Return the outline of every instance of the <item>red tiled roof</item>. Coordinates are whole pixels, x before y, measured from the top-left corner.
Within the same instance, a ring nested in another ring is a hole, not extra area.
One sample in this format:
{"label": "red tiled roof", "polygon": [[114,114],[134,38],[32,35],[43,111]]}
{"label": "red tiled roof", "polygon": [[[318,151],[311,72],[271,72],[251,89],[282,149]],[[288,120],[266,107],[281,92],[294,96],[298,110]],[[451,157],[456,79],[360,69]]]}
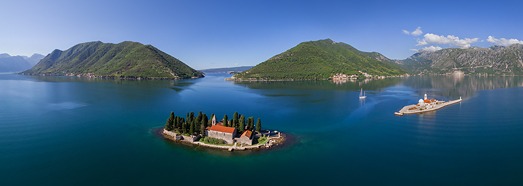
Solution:
{"label": "red tiled roof", "polygon": [[208,130],[221,132],[228,133],[232,133],[230,134],[234,133],[235,129],[236,128],[230,127],[226,127],[219,124],[221,123],[214,125],[208,128]]}
{"label": "red tiled roof", "polygon": [[241,136],[241,137],[245,136],[246,137],[251,138],[252,134],[252,131],[248,130],[244,132]]}

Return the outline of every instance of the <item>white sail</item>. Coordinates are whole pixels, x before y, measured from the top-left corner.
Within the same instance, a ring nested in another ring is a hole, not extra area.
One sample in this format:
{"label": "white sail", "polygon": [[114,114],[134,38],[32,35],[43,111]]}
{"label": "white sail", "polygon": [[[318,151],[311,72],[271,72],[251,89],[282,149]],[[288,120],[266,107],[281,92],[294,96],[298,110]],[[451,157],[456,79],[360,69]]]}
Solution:
{"label": "white sail", "polygon": [[366,97],[364,91],[361,89],[359,98],[361,99],[365,99]]}

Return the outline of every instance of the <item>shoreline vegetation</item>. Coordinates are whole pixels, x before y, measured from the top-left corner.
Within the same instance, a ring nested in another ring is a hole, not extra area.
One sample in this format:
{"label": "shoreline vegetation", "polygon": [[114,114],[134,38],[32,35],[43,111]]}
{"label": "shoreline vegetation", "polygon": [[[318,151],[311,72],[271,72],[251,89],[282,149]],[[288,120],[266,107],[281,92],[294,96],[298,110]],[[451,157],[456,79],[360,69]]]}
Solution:
{"label": "shoreline vegetation", "polygon": [[336,83],[354,82],[362,80],[377,80],[389,78],[395,78],[408,77],[413,75],[407,74],[398,75],[384,76],[373,76],[371,75],[365,76],[355,75],[357,74],[350,75],[339,73],[337,74],[330,76],[332,77],[321,79],[295,79],[291,78],[281,79],[259,78],[240,78],[234,77],[226,78],[224,79],[228,81],[245,82],[261,82],[282,81],[326,81],[324,80],[332,81]]}
{"label": "shoreline vegetation", "polygon": [[225,114],[222,120],[218,121],[213,113],[210,118],[204,113],[200,112],[195,116],[194,112],[187,113],[185,117],[180,117],[171,112],[161,133],[165,139],[186,144],[195,145],[213,149],[218,149],[232,151],[254,150],[259,149],[266,149],[283,144],[286,139],[286,135],[278,131],[262,129],[261,118],[257,119],[256,124],[254,124],[254,117],[247,117],[236,112],[234,113],[232,118],[229,120],[227,115]]}

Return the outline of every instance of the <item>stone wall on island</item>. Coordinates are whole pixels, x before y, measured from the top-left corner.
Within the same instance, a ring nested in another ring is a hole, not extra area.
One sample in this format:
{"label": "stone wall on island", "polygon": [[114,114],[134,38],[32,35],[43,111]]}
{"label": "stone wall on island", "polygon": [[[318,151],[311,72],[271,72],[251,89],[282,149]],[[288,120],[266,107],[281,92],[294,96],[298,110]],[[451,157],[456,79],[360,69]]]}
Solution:
{"label": "stone wall on island", "polygon": [[235,131],[234,133],[228,133],[216,131],[209,131],[208,129],[207,134],[207,136],[212,138],[221,139],[225,141],[229,144],[233,144],[234,143],[234,139],[233,136],[235,135]]}
{"label": "stone wall on island", "polygon": [[168,136],[176,140],[180,140],[182,139],[180,134],[174,133],[176,132],[169,131],[164,129],[163,132],[163,134]]}
{"label": "stone wall on island", "polygon": [[193,143],[194,142],[199,140],[200,138],[200,136],[199,135],[193,136],[195,135],[187,136],[183,135],[182,138],[182,140]]}
{"label": "stone wall on island", "polygon": [[163,132],[163,134],[176,140],[182,140],[187,142],[191,142],[191,143],[199,140],[200,138],[200,136],[198,135],[194,136],[196,135],[187,136],[176,133],[172,131],[168,131],[164,129]]}
{"label": "stone wall on island", "polygon": [[253,141],[254,140],[247,137],[243,136],[239,138],[235,138],[236,142],[240,144],[251,145],[252,145]]}

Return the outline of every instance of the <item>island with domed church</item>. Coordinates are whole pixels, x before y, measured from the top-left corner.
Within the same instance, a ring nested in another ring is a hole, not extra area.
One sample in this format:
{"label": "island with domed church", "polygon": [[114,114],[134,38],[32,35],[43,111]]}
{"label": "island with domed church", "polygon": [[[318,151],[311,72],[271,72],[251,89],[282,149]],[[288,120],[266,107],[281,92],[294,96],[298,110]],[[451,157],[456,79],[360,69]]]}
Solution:
{"label": "island with domed church", "polygon": [[237,112],[234,113],[230,120],[226,113],[220,121],[216,120],[216,115],[212,114],[210,118],[204,113],[200,112],[195,116],[194,112],[187,113],[185,117],[180,117],[171,112],[167,120],[162,133],[165,138],[173,141],[216,149],[221,149],[230,151],[241,150],[246,150],[265,149],[280,145],[285,141],[285,135],[278,131],[274,131],[262,129],[261,119],[257,117],[256,125],[254,121],[254,117],[247,117]]}
{"label": "island with domed church", "polygon": [[429,99],[426,94],[424,94],[424,98],[419,100],[418,104],[405,106],[399,111],[394,113],[395,115],[402,116],[405,114],[419,114],[440,109],[446,106],[461,102],[462,100],[460,96],[460,98],[456,100],[446,101],[442,101],[434,99]]}

